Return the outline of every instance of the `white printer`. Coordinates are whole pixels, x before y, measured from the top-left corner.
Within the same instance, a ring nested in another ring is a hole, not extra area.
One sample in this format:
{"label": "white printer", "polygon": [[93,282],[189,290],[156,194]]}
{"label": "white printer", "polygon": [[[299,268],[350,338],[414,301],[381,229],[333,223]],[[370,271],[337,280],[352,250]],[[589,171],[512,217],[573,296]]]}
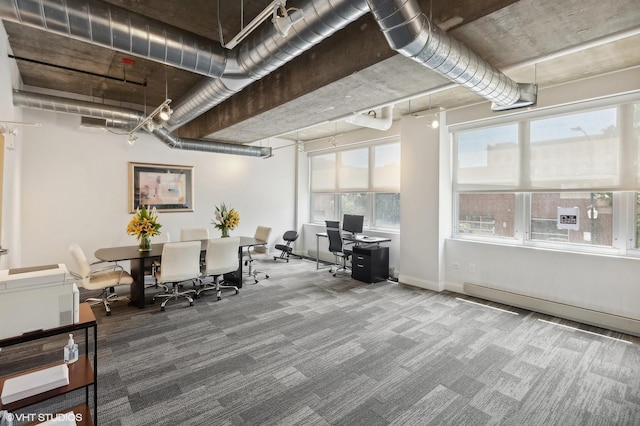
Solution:
{"label": "white printer", "polygon": [[68,279],[68,272],[64,264],[56,264],[24,268],[0,270],[0,339],[16,336],[26,333],[41,330],[54,328],[78,322],[79,310],[79,291],[74,281]]}

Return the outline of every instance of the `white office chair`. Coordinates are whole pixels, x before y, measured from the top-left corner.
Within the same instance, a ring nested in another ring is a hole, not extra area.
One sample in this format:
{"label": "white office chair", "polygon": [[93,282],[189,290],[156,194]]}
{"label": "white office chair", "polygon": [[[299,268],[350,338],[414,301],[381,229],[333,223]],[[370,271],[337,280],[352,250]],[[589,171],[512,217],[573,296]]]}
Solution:
{"label": "white office chair", "polygon": [[180,241],[209,240],[209,232],[208,228],[184,228],[186,229],[181,229],[180,234]]}
{"label": "white office chair", "polygon": [[195,290],[178,291],[179,284],[186,281],[199,282],[200,274],[200,261],[201,245],[200,241],[188,241],[182,242],[168,243],[164,244],[161,258],[162,267],[157,273],[156,277],[159,284],[172,284],[172,293],[158,294],[153,297],[152,301],[154,302],[158,299],[164,299],[161,305],[161,311],[164,311],[166,305],[169,300],[176,300],[181,297],[185,298],[189,301],[190,307],[194,304],[193,299],[190,295],[195,294]]}
{"label": "white office chair", "polygon": [[[153,287],[155,288],[159,287],[156,277],[156,275],[159,270],[161,266],[160,260],[154,259],[151,264],[149,271],[149,275],[145,275],[145,288]],[[152,238],[152,243],[166,243],[171,242],[170,235],[168,232],[164,232],[159,235]],[[169,291],[168,287],[163,285],[165,292]],[[150,278],[150,282],[148,284],[146,278]],[[145,266],[145,273],[147,269]]]}
{"label": "white office chair", "polygon": [[214,279],[212,283],[203,285],[196,293],[196,297],[199,297],[202,292],[210,290],[216,290],[217,294],[217,300],[221,300],[221,289],[234,289],[236,294],[240,293],[237,286],[224,284],[224,274],[237,272],[238,268],[238,254],[240,239],[239,237],[228,237],[226,238],[220,238],[210,239],[207,246],[206,257],[206,267],[202,278],[210,276]]}
{"label": "white office chair", "polygon": [[[111,308],[110,303],[120,300],[130,300],[126,297],[120,297],[114,292],[109,294],[110,288],[122,285],[131,285],[134,279],[121,266],[116,263],[100,261],[96,262],[90,264],[80,246],[76,244],[72,244],[69,249],[80,273],[70,272],[73,277],[79,280],[81,286],[88,290],[102,290],[100,296],[87,298],[85,301],[92,305],[99,304],[103,304],[105,308],[107,317],[111,315]],[[103,266],[97,269],[91,268],[101,264],[109,266]]]}
{"label": "white office chair", "polygon": [[256,255],[264,257],[264,255],[268,253],[268,241],[271,231],[271,227],[258,226],[254,235],[255,239],[261,240],[267,242],[263,245],[259,245],[251,247],[248,247],[242,257],[246,257],[245,264],[249,266],[248,273],[249,276],[253,276],[255,284],[258,282],[257,274],[264,274],[266,280],[269,278],[268,274],[265,272],[253,269],[252,264]]}
{"label": "white office chair", "polygon": [[[180,241],[184,241],[207,240],[209,239],[209,232],[208,228],[185,228],[180,230]],[[204,271],[205,263],[204,256],[201,255],[201,259],[200,263],[201,267],[201,272]]]}

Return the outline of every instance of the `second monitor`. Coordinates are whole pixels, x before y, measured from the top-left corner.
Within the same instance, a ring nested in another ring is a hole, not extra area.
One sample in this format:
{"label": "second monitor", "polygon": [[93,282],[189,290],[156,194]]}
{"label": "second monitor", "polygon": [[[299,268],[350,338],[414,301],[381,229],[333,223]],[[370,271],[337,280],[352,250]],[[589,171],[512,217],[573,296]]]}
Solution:
{"label": "second monitor", "polygon": [[343,231],[351,233],[355,235],[363,232],[364,216],[360,215],[356,215],[344,214],[342,227]]}

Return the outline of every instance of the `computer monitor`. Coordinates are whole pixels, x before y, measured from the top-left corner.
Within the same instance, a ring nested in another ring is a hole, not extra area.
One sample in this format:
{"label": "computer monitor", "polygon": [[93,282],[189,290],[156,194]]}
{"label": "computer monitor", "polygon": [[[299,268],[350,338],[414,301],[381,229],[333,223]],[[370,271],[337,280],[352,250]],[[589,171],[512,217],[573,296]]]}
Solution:
{"label": "computer monitor", "polygon": [[363,232],[364,216],[360,215],[356,215],[344,214],[343,219],[343,223],[342,227],[343,231],[350,232],[355,235]]}

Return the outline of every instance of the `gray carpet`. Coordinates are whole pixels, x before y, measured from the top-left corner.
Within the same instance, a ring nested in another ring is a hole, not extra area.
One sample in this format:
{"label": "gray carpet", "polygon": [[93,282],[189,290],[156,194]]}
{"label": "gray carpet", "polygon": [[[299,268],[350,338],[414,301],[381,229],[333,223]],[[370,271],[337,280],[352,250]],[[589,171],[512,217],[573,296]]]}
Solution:
{"label": "gray carpet", "polygon": [[[205,294],[191,308],[186,301],[170,302],[164,313],[152,304],[143,310],[119,302],[113,306],[113,315],[107,318],[100,307],[93,307],[99,322],[98,414],[101,425],[546,425],[640,425],[640,339],[501,305],[484,306],[464,301],[485,302],[449,293],[437,293],[388,282],[367,285],[345,276],[335,278],[325,269],[316,271],[314,262],[296,259],[288,263],[260,262],[259,269],[268,271],[270,278],[253,285],[249,278],[238,296],[228,292],[218,303],[213,293]],[[0,351],[0,370],[17,370],[44,359],[62,357],[63,338]]]}

